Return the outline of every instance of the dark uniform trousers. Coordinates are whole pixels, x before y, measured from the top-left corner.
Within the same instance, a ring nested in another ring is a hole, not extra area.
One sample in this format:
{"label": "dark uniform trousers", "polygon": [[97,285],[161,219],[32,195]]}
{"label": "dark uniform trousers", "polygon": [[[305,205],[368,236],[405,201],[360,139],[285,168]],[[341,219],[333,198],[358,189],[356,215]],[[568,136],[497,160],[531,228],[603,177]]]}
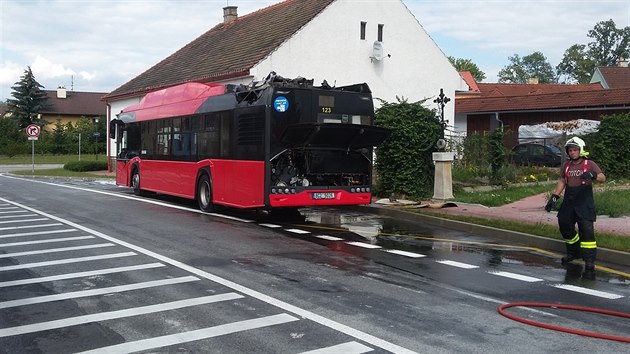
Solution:
{"label": "dark uniform trousers", "polygon": [[[566,243],[567,256],[574,259],[582,258],[587,264],[591,264],[595,261],[597,248],[594,231],[594,223],[596,219],[596,213],[593,196],[593,190],[591,185],[583,185],[575,187],[566,187],[562,204],[558,212],[558,223],[560,232]],[[578,231],[577,233],[575,227],[577,223]]]}

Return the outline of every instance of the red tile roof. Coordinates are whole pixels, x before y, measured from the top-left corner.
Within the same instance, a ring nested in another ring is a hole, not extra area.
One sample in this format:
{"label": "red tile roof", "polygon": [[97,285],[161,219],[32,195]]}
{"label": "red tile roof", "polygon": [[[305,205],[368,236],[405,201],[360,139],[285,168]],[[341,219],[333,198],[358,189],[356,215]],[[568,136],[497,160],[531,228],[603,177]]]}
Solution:
{"label": "red tile roof", "polygon": [[609,88],[617,88],[630,87],[630,67],[598,67],[599,70]]}
{"label": "red tile roof", "polygon": [[603,88],[600,83],[574,85],[570,84],[524,84],[502,83],[477,83],[478,86],[481,92],[481,97],[495,97],[518,96],[531,95],[546,94],[568,92],[603,90]]}
{"label": "red tile roof", "polygon": [[[630,86],[629,88],[582,91],[578,91],[572,92],[568,91],[543,94],[536,94],[505,97],[483,97],[459,100],[455,100],[455,111],[458,113],[474,113],[531,110],[545,110],[574,108],[607,107],[613,106],[618,107],[626,107],[630,108]],[[570,87],[574,85],[564,85]]]}
{"label": "red tile roof", "polygon": [[208,82],[247,75],[252,67],[258,63],[320,13],[335,0],[288,0],[237,18],[232,22],[220,23],[168,57],[105,96],[105,99],[118,98],[135,95],[191,81]]}
{"label": "red tile roof", "polygon": [[85,116],[87,117],[100,115],[101,116],[106,115],[107,111],[107,106],[101,99],[107,93],[101,92],[88,92],[66,91],[66,98],[57,98],[57,90],[44,90],[48,98],[48,108],[40,113],[44,114],[73,115]]}
{"label": "red tile roof", "polygon": [[469,87],[468,93],[469,92],[480,92],[480,90],[477,83],[472,74],[470,71],[461,71],[459,73]]}

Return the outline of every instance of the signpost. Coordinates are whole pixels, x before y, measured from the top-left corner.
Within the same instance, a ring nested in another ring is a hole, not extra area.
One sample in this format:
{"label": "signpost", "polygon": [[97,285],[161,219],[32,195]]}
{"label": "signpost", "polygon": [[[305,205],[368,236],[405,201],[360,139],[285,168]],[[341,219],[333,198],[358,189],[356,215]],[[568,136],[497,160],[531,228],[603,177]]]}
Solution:
{"label": "signpost", "polygon": [[32,144],[32,174],[34,174],[34,160],[35,162],[34,153],[34,141],[38,140],[38,136],[39,136],[41,132],[41,128],[39,125],[35,124],[31,124],[26,127],[26,133],[28,137],[28,140],[31,140]]}

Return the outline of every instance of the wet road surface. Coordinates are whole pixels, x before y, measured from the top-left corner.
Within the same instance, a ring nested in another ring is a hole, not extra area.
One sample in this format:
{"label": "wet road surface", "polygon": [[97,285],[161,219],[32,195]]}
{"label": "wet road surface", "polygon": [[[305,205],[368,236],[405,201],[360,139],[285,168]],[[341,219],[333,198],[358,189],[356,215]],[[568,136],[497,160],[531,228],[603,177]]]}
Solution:
{"label": "wet road surface", "polygon": [[[525,301],[558,302],[629,312],[630,291],[627,278],[599,271],[595,280],[581,278],[581,266],[563,268],[553,254],[519,245],[502,244],[500,240],[348,209],[303,209],[300,219],[276,218],[258,213],[199,214],[189,202],[160,196],[141,200],[154,203],[139,207],[128,189],[122,189],[102,181],[52,181],[81,189],[65,191],[65,198],[84,198],[83,188],[131,197],[135,207],[111,214],[120,224],[96,220],[100,212],[82,204],[67,214],[74,220],[92,220],[92,227],[83,229],[68,219],[54,220],[61,210],[42,203],[44,211],[26,206],[41,203],[42,198],[26,192],[42,192],[25,184],[19,195],[0,194],[6,201],[0,216],[12,216],[12,211],[27,212],[33,216],[0,219],[1,268],[5,288],[0,293],[2,302],[0,342],[7,353],[26,348],[26,352],[63,352],[64,345],[87,349],[137,342],[143,338],[159,338],[152,348],[169,347],[170,332],[193,333],[209,338],[223,329],[211,304],[215,299],[225,313],[219,317],[244,326],[255,318],[280,331],[256,336],[256,340],[235,345],[234,337],[224,337],[211,345],[226,352],[266,350],[299,352],[346,344],[354,350],[403,351],[407,348],[417,351],[438,350],[492,351],[504,338],[516,348],[524,349],[534,335],[540,342],[529,349],[591,348],[617,350],[623,347],[614,342],[571,338],[539,331],[500,318],[495,307],[506,302]],[[515,312],[568,326],[617,333],[630,333],[628,323],[601,315],[593,317],[547,309],[535,312],[515,308]],[[15,227],[39,226],[57,222],[46,238],[94,237],[73,241],[73,250],[60,251],[55,241],[37,246],[16,243],[31,242],[28,228],[16,232]],[[123,217],[146,210],[158,211],[166,223],[157,225],[136,225]],[[81,257],[111,257],[57,265],[36,263],[58,261],[46,258],[59,252],[81,252]],[[12,282],[78,273],[80,281],[68,279],[18,286]],[[231,243],[208,234],[195,241],[191,237],[209,226],[230,232]],[[174,243],[166,237],[179,229],[167,223],[172,217],[185,225],[190,237]],[[77,295],[51,311],[49,302],[25,304],[49,296],[66,296]],[[266,292],[261,297],[244,286],[223,281],[236,275]],[[318,316],[323,314],[352,328],[322,326]],[[173,307],[175,318],[153,310],[147,302]],[[133,290],[107,289],[129,285],[131,279],[135,287],[144,287],[142,297],[132,296]],[[140,317],[115,320],[125,309],[145,312]],[[117,268],[126,275],[88,275],[84,273]],[[117,205],[125,204],[113,195],[105,195],[98,203]],[[93,315],[91,325],[72,326],[68,321],[82,321]],[[78,291],[112,291],[98,298]],[[204,350],[193,342],[186,344],[187,350]],[[66,228],[75,228],[86,232],[76,237]],[[133,243],[119,240],[123,231]],[[365,288],[365,281],[378,283],[374,288]],[[201,247],[213,249],[212,253],[197,252]],[[160,323],[160,327],[147,328],[146,323]],[[354,336],[350,334],[355,327],[364,329]],[[318,313],[292,308],[295,304]],[[263,274],[274,278],[260,283]],[[381,335],[389,340],[379,347]],[[124,267],[148,266],[133,271]],[[63,312],[65,322],[55,322]],[[57,330],[44,326],[62,325]],[[281,301],[269,300],[267,293]],[[23,253],[46,250],[50,253]],[[228,298],[217,301],[217,294]],[[306,239],[312,246],[299,243]],[[497,338],[492,332],[505,333]],[[423,333],[419,338],[409,333]],[[362,314],[355,319],[351,312]],[[492,317],[493,324],[483,322]],[[299,318],[311,319],[304,324]]]}

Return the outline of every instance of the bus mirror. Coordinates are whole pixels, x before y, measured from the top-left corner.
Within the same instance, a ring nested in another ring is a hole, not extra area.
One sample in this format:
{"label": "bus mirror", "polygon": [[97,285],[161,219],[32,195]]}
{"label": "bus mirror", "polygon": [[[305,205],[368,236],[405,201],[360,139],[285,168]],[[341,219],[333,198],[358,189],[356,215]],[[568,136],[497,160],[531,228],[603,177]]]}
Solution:
{"label": "bus mirror", "polygon": [[115,128],[119,127],[121,128],[125,125],[124,124],[121,120],[117,119],[114,119],[110,121],[109,131],[109,135],[110,139],[116,139],[116,135],[117,129]]}

